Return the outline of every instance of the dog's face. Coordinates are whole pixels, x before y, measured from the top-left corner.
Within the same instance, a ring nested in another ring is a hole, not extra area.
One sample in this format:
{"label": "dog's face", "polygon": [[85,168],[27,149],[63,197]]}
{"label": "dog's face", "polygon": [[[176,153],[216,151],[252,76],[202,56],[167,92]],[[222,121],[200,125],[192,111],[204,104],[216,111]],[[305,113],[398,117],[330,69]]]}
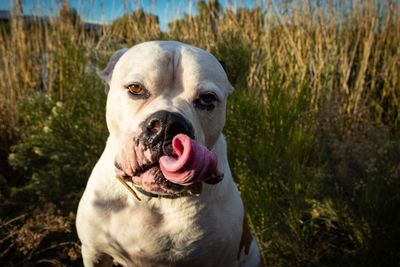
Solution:
{"label": "dog's face", "polygon": [[221,65],[212,55],[205,51],[191,46],[176,42],[148,42],[137,45],[126,51],[118,51],[111,60],[105,71],[100,75],[109,80],[110,89],[107,101],[107,121],[111,142],[120,147],[115,156],[115,164],[117,168],[117,173],[132,181],[135,185],[143,190],[160,195],[169,195],[179,193],[186,189],[198,192],[199,182],[188,187],[174,183],[166,179],[160,169],[159,160],[163,155],[174,156],[174,152],[171,144],[174,137],[178,134],[183,134],[195,140],[209,149],[215,145],[222,131],[225,121],[225,111],[228,94],[233,90]]}

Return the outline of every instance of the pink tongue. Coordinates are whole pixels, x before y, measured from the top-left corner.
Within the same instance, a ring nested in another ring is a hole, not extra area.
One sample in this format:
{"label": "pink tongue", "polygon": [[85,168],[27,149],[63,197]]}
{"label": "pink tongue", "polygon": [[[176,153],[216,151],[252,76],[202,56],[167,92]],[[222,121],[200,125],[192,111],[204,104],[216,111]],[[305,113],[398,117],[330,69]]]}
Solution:
{"label": "pink tongue", "polygon": [[203,181],[217,173],[217,157],[215,153],[209,150],[204,146],[196,142],[186,135],[184,134],[177,134],[172,141],[172,147],[177,156],[178,157],[162,156],[159,161],[161,170],[165,178],[174,183],[186,186],[198,182]]}

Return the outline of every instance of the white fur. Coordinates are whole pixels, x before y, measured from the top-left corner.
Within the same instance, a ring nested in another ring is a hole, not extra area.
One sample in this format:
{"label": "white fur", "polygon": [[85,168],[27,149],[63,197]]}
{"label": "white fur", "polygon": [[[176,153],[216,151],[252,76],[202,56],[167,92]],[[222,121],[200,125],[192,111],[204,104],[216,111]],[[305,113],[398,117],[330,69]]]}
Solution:
{"label": "white fur", "polygon": [[[126,51],[120,59],[112,58],[117,62],[113,68],[107,104],[107,123],[110,133],[104,152],[94,168],[79,205],[76,222],[79,237],[82,243],[82,252],[85,266],[93,266],[103,254],[111,255],[115,261],[124,266],[256,266],[260,260],[257,244],[253,241],[249,255],[243,254],[238,258],[244,212],[242,202],[236,186],[233,181],[228,162],[226,143],[221,132],[225,122],[225,113],[226,99],[232,89],[222,68],[214,57],[201,49],[176,42],[148,42],[136,46]],[[140,123],[157,110],[167,110],[181,113],[193,124],[197,140],[216,152],[218,156],[218,169],[224,173],[224,179],[216,185],[203,184],[203,190],[200,196],[186,196],[174,199],[149,197],[138,192],[142,201],[137,201],[120,183],[115,177],[114,166],[115,157],[128,138],[134,134]],[[196,110],[193,105],[194,100],[202,90],[210,90],[216,93],[221,100],[212,112]],[[151,98],[144,100],[133,100],[128,97],[123,86],[131,82],[141,82],[151,93]]]}

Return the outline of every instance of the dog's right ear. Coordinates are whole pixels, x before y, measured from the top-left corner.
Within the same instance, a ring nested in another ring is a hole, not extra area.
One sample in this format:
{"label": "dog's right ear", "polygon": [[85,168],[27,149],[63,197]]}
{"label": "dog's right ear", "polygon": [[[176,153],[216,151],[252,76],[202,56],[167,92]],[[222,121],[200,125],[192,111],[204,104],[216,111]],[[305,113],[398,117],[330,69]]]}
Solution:
{"label": "dog's right ear", "polygon": [[[106,68],[100,71],[97,71],[97,75],[109,85],[110,83],[113,71],[116,64],[120,58],[128,49],[129,48],[124,48],[117,50],[112,56],[108,63],[107,64]],[[106,93],[108,93],[108,88],[106,88]]]}

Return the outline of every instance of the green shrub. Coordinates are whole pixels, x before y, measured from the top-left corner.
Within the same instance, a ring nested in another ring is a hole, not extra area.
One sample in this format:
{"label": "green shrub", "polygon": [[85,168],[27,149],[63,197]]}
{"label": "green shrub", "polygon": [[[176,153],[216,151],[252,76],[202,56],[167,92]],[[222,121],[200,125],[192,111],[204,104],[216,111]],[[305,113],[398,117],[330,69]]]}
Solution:
{"label": "green shrub", "polygon": [[22,187],[16,187],[13,191],[36,190],[42,192],[49,200],[59,203],[76,204],[80,196],[92,169],[103,149],[108,132],[105,121],[105,99],[104,86],[92,72],[81,79],[80,83],[76,82],[75,92],[63,102],[54,100],[46,94],[40,93],[32,94],[22,99],[20,105],[21,118],[18,129],[22,140],[12,148],[13,152],[9,157],[9,161],[14,168],[24,172],[25,180]]}
{"label": "green shrub", "polygon": [[[318,137],[318,146],[321,150],[325,158],[326,180],[326,186],[329,190],[337,206],[339,214],[346,219],[357,245],[347,258],[342,258],[340,265],[349,266],[397,266],[400,261],[400,237],[400,217],[398,210],[400,203],[400,192],[396,189],[400,188],[400,145],[397,131],[391,132],[388,128],[381,125],[374,125],[365,120],[360,121],[353,118],[337,118],[333,117],[321,124],[321,130]],[[342,124],[351,125],[344,132]],[[329,118],[328,114],[323,115]]]}

